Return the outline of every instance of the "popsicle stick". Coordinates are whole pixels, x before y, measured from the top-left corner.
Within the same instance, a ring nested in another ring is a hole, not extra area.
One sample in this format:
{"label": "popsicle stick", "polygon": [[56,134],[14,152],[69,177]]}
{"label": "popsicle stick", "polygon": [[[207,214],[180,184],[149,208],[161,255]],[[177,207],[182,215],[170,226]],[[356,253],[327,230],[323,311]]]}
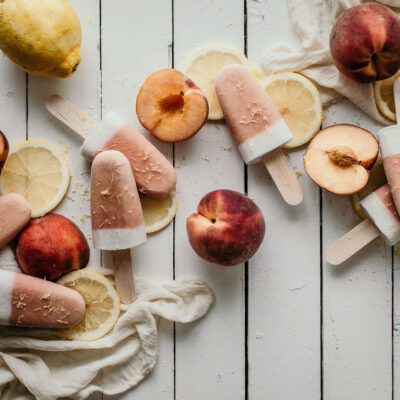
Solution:
{"label": "popsicle stick", "polygon": [[46,107],[49,113],[68,127],[74,132],[75,132],[82,141],[94,130],[97,124],[96,121],[88,117],[86,113],[68,100],[59,95],[50,95],[45,101]]}
{"label": "popsicle stick", "polygon": [[394,92],[395,108],[395,110],[397,121],[397,125],[400,125],[400,77],[395,80],[393,88]]}
{"label": "popsicle stick", "polygon": [[120,299],[123,304],[130,304],[134,302],[136,298],[136,294],[135,290],[133,268],[133,262],[130,249],[112,251],[111,254],[113,262],[114,274],[116,288],[119,295]]}
{"label": "popsicle stick", "polygon": [[325,257],[328,263],[332,265],[339,265],[348,259],[380,235],[379,230],[374,226],[370,220],[366,219],[339,239],[329,247],[325,253]]}
{"label": "popsicle stick", "polygon": [[264,156],[262,159],[266,167],[285,201],[291,205],[297,205],[303,201],[303,192],[301,186],[300,186],[296,177],[283,152],[279,147]]}

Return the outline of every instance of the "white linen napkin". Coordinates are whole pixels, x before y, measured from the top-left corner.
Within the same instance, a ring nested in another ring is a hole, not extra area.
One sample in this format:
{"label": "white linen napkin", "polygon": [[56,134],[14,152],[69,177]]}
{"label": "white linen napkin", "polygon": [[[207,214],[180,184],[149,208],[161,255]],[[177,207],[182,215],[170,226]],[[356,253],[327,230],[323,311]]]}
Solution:
{"label": "white linen napkin", "polygon": [[[206,282],[193,277],[167,282],[155,282],[136,276],[135,281],[137,296],[136,302],[128,306],[122,305],[121,315],[114,329],[106,336],[93,342],[70,341],[57,339],[51,330],[30,329],[6,327],[0,327],[0,399],[5,400],[55,400],[61,397],[67,397],[73,399],[84,399],[94,392],[99,392],[109,395],[119,394],[137,385],[152,371],[158,356],[158,344],[157,321],[159,316],[171,321],[183,323],[195,321],[207,313],[215,301],[214,293]],[[15,260],[12,251],[7,247],[0,252],[4,269],[16,270]]]}
{"label": "white linen napkin", "polygon": [[[372,84],[359,84],[347,78],[340,73],[333,63],[329,48],[329,38],[332,27],[337,18],[347,9],[366,2],[358,0],[287,0],[290,21],[302,44],[298,47],[282,43],[269,46],[262,58],[262,67],[265,74],[282,71],[294,71],[299,72],[315,81],[319,86],[324,107],[337,102],[344,96],[366,113],[379,122],[385,124],[393,124],[379,113],[374,100]],[[400,0],[378,0],[375,2],[390,6],[396,12],[400,11]]]}

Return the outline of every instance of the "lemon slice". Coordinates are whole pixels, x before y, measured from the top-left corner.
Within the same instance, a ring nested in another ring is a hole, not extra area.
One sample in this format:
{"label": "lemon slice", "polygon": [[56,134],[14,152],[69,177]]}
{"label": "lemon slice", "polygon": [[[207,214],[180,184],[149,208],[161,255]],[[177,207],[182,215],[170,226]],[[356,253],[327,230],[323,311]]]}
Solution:
{"label": "lemon slice", "polygon": [[378,109],[383,116],[392,121],[396,123],[395,105],[394,101],[393,86],[395,81],[400,75],[400,69],[396,74],[389,78],[384,80],[374,82],[373,88],[374,96],[375,101]]}
{"label": "lemon slice", "polygon": [[219,70],[226,65],[231,64],[241,64],[248,67],[254,74],[256,70],[252,66],[244,54],[239,50],[231,46],[223,44],[209,44],[198,47],[191,52],[184,61],[180,69],[183,73],[191,79],[198,85],[205,95],[209,104],[209,114],[208,119],[215,120],[223,119],[223,113],[218,100],[214,85],[214,79]]}
{"label": "lemon slice", "polygon": [[140,194],[140,199],[142,207],[146,228],[146,232],[147,234],[156,232],[167,226],[171,222],[175,216],[178,208],[178,199],[176,195],[175,191],[172,191],[168,197],[164,198],[153,198]]}
{"label": "lemon slice", "polygon": [[351,195],[351,201],[352,207],[354,211],[360,218],[365,219],[367,218],[362,209],[360,205],[360,201],[368,195],[383,185],[387,183],[386,175],[385,174],[382,161],[380,156],[371,170],[367,185],[362,189],[358,192]]}
{"label": "lemon slice", "polygon": [[283,148],[292,148],[300,146],[308,142],[320,129],[322,121],[322,104],[319,92],[313,83],[302,75],[290,72],[283,72],[270,75],[263,82],[264,89],[278,109],[292,133],[294,138],[285,144]]}
{"label": "lemon slice", "polygon": [[38,217],[43,215],[54,209],[62,200],[67,192],[70,181],[70,171],[68,162],[62,151],[57,147],[51,143],[40,140],[30,140],[18,144],[12,147],[1,174],[1,190],[2,194],[11,193],[17,193],[25,197],[31,206],[32,212],[32,217]]}
{"label": "lemon slice", "polygon": [[73,289],[80,293],[84,299],[86,304],[86,309],[84,317],[78,325],[67,329],[60,330],[59,332],[62,337],[72,340],[91,341],[99,339],[112,330],[118,320],[120,312],[120,300],[118,295],[111,282],[102,275],[96,272],[88,270],[79,270],[68,274],[61,278],[57,283],[69,288]]}

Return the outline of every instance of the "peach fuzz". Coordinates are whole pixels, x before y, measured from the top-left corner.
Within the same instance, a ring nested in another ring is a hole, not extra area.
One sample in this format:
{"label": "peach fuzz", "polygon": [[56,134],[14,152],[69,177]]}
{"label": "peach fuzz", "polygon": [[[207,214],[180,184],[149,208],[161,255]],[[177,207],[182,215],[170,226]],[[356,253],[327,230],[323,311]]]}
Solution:
{"label": "peach fuzz", "polygon": [[332,29],[330,37],[330,48],[333,60],[339,71],[347,77],[357,82],[364,83],[385,79],[396,73],[400,67],[400,19],[390,8],[374,3],[365,3],[349,9],[339,17]]}
{"label": "peach fuzz", "polygon": [[238,192],[229,190],[216,190],[205,195],[201,200],[198,206],[198,213],[194,213],[187,218],[187,231],[190,244],[196,253],[206,261],[224,266],[233,266],[248,261],[256,252],[264,239],[265,231],[265,223],[264,218],[259,208],[252,200]]}
{"label": "peach fuzz", "polygon": [[61,215],[52,213],[31,221],[19,236],[16,251],[17,260],[22,270],[29,275],[53,281],[58,279],[62,275],[86,266],[89,260],[90,252],[87,240],[78,227],[69,219]]}

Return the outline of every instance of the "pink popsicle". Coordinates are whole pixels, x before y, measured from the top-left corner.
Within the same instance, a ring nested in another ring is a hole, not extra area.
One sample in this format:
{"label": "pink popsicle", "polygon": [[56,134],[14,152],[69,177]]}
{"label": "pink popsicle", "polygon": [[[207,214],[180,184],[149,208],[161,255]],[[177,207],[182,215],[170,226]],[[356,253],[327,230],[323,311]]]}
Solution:
{"label": "pink popsicle", "polygon": [[85,302],[81,295],[76,291],[54,283],[26,275],[3,270],[0,270],[0,325],[8,325],[24,327],[39,328],[66,328],[78,324],[84,316],[85,310]]}
{"label": "pink popsicle", "polygon": [[31,209],[29,204],[25,198],[18,194],[14,193],[11,193],[0,196],[0,248],[4,247],[9,242],[27,225],[31,217]]}

